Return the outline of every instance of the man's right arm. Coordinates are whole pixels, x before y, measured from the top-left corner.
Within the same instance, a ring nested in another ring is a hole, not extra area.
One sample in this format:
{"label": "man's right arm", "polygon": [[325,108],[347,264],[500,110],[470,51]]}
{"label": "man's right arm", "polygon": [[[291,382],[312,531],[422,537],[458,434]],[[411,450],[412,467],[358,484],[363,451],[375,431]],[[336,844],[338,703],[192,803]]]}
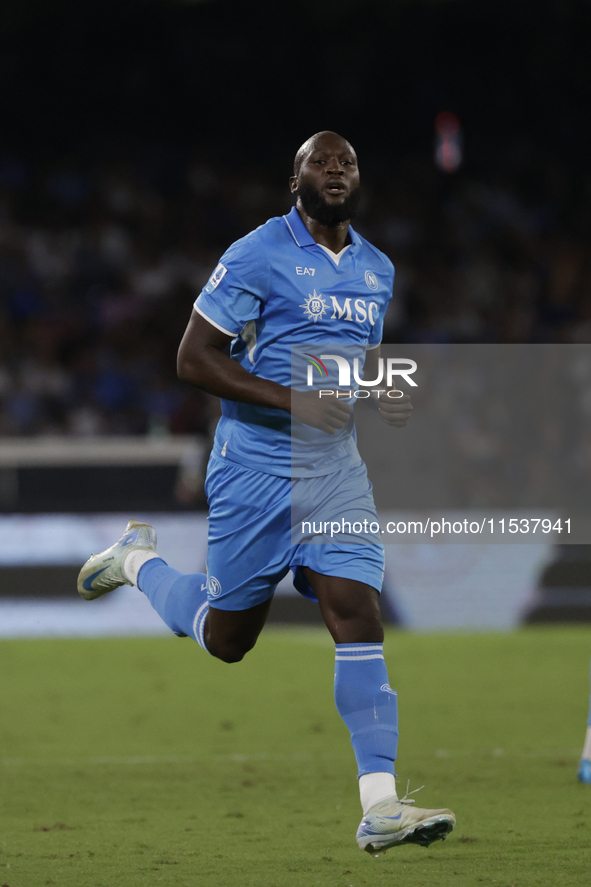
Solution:
{"label": "man's right arm", "polygon": [[350,412],[350,406],[336,398],[319,398],[316,391],[300,392],[250,373],[224,352],[233,338],[220,330],[194,309],[178,351],[177,372],[179,379],[195,386],[206,392],[228,400],[284,410],[291,413],[303,423],[332,434],[347,422]]}

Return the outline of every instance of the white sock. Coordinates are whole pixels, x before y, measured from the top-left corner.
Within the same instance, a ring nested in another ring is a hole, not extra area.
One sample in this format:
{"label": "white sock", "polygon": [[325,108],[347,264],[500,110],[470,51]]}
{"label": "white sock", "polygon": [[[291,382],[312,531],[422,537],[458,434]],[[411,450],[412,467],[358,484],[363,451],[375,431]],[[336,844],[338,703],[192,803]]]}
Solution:
{"label": "white sock", "polygon": [[587,727],[586,736],[583,751],[581,757],[585,759],[591,760],[591,725]]}
{"label": "white sock", "polygon": [[377,772],[363,775],[359,779],[359,784],[360,798],[363,814],[366,815],[370,808],[387,797],[396,796],[396,787],[394,775],[386,772]]}
{"label": "white sock", "polygon": [[137,579],[140,568],[151,559],[160,557],[157,553],[143,549],[136,549],[128,553],[125,558],[123,564],[123,572],[125,576],[133,585],[137,585]]}

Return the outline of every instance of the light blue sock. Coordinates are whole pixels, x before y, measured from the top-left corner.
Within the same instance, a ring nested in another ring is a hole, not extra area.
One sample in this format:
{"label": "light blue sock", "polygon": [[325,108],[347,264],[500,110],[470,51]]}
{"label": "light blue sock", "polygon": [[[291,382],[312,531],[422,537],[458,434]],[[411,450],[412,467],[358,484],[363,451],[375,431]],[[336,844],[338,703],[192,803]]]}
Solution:
{"label": "light blue sock", "polygon": [[183,574],[171,568],[160,558],[152,558],[142,565],[138,573],[137,583],[139,588],[147,597],[164,622],[178,635],[193,637],[203,649],[207,650],[204,638],[205,621],[209,607],[207,600],[207,576],[203,574]]}
{"label": "light blue sock", "polygon": [[360,776],[376,772],[388,772],[394,774],[394,762],[396,758],[398,735],[397,693],[390,688],[383,653],[383,645],[375,643],[356,643],[352,644],[337,644],[335,650],[335,700],[337,709],[350,732]]}

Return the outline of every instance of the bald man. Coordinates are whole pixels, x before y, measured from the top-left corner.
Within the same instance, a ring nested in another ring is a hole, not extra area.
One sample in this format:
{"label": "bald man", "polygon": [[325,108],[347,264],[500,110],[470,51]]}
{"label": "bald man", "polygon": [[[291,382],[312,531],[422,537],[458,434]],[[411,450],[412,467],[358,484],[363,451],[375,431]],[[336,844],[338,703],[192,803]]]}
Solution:
{"label": "bald man", "polygon": [[[178,378],[222,399],[222,412],[205,480],[209,511],[207,574],[183,575],[170,567],[156,554],[156,535],[151,525],[130,521],[122,537],[106,551],[91,557],[81,570],[77,589],[84,599],[94,599],[123,584],[136,584],[175,634],[190,637],[212,655],[227,663],[239,662],[254,646],[265,623],[277,584],[292,569],[295,589],[317,604],[335,643],[335,702],[348,728],[357,761],[363,818],[357,832],[357,845],[375,856],[405,842],[424,846],[446,837],[456,823],[450,809],[421,809],[397,797],[394,768],[398,735],[397,696],[390,686],[384,658],[379,600],[385,560],[379,532],[357,533],[354,527],[378,526],[371,485],[356,446],[352,408],[357,390],[339,390],[340,371],[356,361],[368,379],[376,378],[385,311],[392,295],[394,271],[391,261],[350,227],[361,197],[357,156],[347,139],[326,130],[311,136],[297,151],[289,187],[297,202],[287,215],[273,219],[228,247],[196,302],[178,353]],[[397,428],[406,425],[412,410],[408,395],[392,389],[376,398],[382,421]],[[327,515],[347,518],[340,536],[327,535]]]}

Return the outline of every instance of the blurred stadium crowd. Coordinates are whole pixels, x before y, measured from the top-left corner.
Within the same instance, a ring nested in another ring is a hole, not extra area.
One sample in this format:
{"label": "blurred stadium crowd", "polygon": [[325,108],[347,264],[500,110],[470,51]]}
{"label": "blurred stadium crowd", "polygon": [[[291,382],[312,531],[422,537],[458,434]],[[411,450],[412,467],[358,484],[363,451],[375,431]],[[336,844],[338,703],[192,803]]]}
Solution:
{"label": "blurred stadium crowd", "polygon": [[[124,158],[87,166],[68,156],[48,167],[12,155],[0,156],[0,434],[5,436],[205,433],[216,408],[204,395],[176,381],[175,353],[194,301],[228,244],[274,215],[285,213],[291,204],[286,181],[283,189],[246,165],[231,168],[160,146],[151,150],[141,146]],[[385,342],[553,342],[582,343],[591,341],[591,254],[587,246],[591,225],[591,180],[521,137],[498,152],[482,150],[454,175],[442,173],[428,154],[390,165],[385,151],[361,162],[365,198],[355,227],[389,255],[396,265],[395,296],[387,316]]]}

